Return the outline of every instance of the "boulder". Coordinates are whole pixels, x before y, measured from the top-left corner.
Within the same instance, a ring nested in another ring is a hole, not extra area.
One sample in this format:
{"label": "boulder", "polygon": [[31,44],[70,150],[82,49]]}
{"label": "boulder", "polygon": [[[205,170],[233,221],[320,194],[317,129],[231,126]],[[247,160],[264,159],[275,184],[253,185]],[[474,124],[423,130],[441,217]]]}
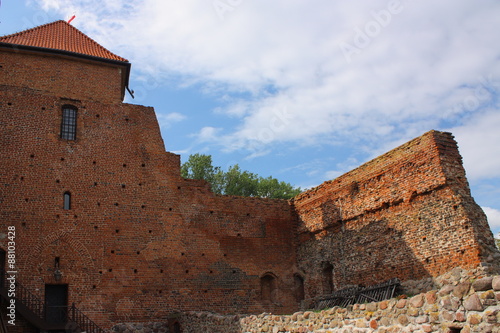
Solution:
{"label": "boulder", "polygon": [[493,277],[484,277],[473,282],[472,287],[473,287],[475,291],[484,291],[492,289],[492,285]]}

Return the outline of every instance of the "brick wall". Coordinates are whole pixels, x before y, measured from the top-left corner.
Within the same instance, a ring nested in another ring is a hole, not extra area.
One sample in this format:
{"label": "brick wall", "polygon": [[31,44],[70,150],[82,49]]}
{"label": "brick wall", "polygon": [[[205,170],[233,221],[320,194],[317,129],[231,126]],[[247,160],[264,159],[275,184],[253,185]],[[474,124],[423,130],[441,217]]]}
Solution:
{"label": "brick wall", "polygon": [[[185,180],[180,177],[179,156],[165,151],[153,108],[124,104],[113,105],[91,101],[60,98],[34,90],[2,85],[0,91],[2,120],[1,127],[2,157],[1,190],[1,229],[14,225],[17,231],[19,280],[43,299],[45,284],[69,284],[69,304],[74,303],[96,322],[106,327],[117,321],[143,320],[161,317],[174,311],[199,309],[222,312],[290,312],[297,308],[294,293],[294,243],[292,208],[289,201],[219,196],[212,194],[205,182]],[[61,140],[59,136],[62,105],[73,104],[78,110],[77,139],[73,141]],[[261,296],[261,277],[268,273],[275,277],[276,289],[271,300],[263,300]],[[57,282],[54,277],[55,258],[59,258],[63,279]],[[71,210],[63,209],[63,194],[71,193]],[[0,245],[4,249],[7,241],[2,238]]]}
{"label": "brick wall", "polygon": [[[298,248],[298,264],[307,277],[306,290],[307,297],[314,297],[345,286],[355,284],[368,285],[395,277],[405,280],[436,276],[450,270],[454,267],[472,268],[492,259],[492,255],[496,253],[485,215],[472,199],[456,144],[451,134],[432,131],[379,157],[332,181],[327,182],[296,197],[294,203],[300,222],[298,229],[300,244]],[[328,274],[333,275],[333,286],[327,284]]]}
{"label": "brick wall", "polygon": [[72,57],[57,56],[46,54],[34,53],[20,50],[14,51],[9,51],[0,52],[0,85],[6,85],[32,88],[53,95],[72,99],[101,101],[107,103],[120,103],[122,99],[122,71],[126,71],[125,67],[94,61],[80,59]]}

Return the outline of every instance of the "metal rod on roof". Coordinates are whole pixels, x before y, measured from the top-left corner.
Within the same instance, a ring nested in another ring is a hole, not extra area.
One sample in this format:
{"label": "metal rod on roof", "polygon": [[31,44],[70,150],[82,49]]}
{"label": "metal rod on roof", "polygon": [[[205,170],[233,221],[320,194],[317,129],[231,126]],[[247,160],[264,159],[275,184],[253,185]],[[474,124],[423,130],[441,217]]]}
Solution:
{"label": "metal rod on roof", "polygon": [[135,98],[134,95],[134,90],[130,90],[129,86],[127,84],[126,88],[129,93],[133,99]]}

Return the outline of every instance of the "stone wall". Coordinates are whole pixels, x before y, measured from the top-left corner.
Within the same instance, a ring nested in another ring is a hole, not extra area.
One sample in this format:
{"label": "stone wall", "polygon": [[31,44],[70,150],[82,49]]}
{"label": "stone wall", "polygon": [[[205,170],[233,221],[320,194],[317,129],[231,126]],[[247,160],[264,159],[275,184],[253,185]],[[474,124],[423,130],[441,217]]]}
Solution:
{"label": "stone wall", "polygon": [[464,333],[477,332],[500,332],[500,276],[482,275],[481,270],[467,271],[457,268],[433,280],[437,289],[415,295],[411,297],[404,295],[396,298],[375,303],[357,304],[344,308],[336,307],[319,311],[304,311],[285,316],[267,313],[247,316],[224,316],[208,313],[186,313],[178,317],[183,333],[203,332],[208,333],[258,333],[262,332],[277,333],[329,333],[376,332],[380,333],[391,332],[460,332]]}

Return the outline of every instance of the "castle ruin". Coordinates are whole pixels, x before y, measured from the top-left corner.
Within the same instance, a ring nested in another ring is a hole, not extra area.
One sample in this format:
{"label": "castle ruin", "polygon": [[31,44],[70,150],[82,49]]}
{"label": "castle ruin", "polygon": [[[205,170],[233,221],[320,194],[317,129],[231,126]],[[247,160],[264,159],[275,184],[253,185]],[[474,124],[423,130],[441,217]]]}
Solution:
{"label": "castle ruin", "polygon": [[[351,285],[368,285],[395,278],[405,281],[438,276],[455,268],[474,269],[481,266],[494,268],[498,253],[484,213],[472,198],[457,145],[450,133],[431,131],[378,157],[339,177],[307,191],[290,200],[282,200],[215,195],[205,181],[183,179],[180,175],[180,156],[166,151],[153,107],[122,103],[128,84],[131,65],[127,60],[110,52],[65,21],[58,21],[0,38],[0,133],[1,137],[0,256],[5,271],[9,271],[9,242],[15,242],[15,278],[25,292],[55,307],[73,306],[101,328],[108,329],[119,322],[143,322],[167,320],[172,314],[196,310],[228,314],[273,312],[279,314],[293,313],[305,301]],[[12,332],[34,332],[58,328],[59,313],[48,309],[49,326],[23,311],[23,302],[18,301],[16,324]],[[8,302],[9,296],[2,290],[2,298]]]}

